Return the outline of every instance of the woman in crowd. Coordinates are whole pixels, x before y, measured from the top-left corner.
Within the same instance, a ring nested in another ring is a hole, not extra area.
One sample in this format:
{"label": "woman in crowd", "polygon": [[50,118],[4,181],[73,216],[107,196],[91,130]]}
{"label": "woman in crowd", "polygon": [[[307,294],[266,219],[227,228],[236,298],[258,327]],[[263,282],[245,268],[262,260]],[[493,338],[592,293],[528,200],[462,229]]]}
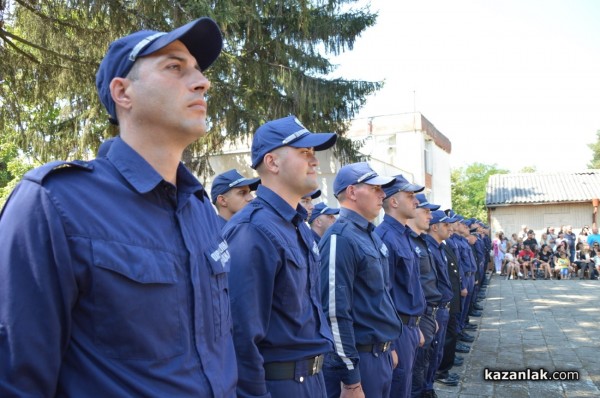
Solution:
{"label": "woman in crowd", "polygon": [[576,250],[575,272],[579,275],[579,279],[584,279],[586,270],[588,271],[588,279],[591,279],[593,266],[592,261],[590,255],[590,250],[589,246],[586,241],[586,243],[578,243],[577,246],[579,250]]}
{"label": "woman in crowd", "polygon": [[510,246],[507,253],[505,253],[506,273],[507,279],[517,279],[520,272],[520,266],[515,257],[517,246],[513,245],[514,246]]}
{"label": "woman in crowd", "polygon": [[495,271],[500,274],[502,273],[502,266],[506,251],[506,243],[503,232],[500,231],[495,234],[495,238],[492,243],[492,247],[494,255],[494,259]]}
{"label": "woman in crowd", "polygon": [[589,234],[589,228],[586,224],[581,230],[577,238],[577,242],[580,243],[587,243],[587,238]]}
{"label": "woman in crowd", "polygon": [[552,275],[553,273],[551,265],[553,260],[554,254],[550,245],[546,244],[542,244],[541,250],[538,252],[537,257],[540,267],[544,272],[544,279],[549,280],[547,279],[552,279]]}

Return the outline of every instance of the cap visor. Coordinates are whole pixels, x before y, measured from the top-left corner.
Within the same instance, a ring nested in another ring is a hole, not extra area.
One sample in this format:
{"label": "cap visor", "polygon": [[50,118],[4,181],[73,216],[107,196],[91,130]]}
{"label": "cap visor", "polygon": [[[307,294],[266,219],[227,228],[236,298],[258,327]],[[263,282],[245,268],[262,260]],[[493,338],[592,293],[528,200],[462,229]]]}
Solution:
{"label": "cap visor", "polygon": [[175,41],[180,40],[186,46],[188,50],[195,58],[201,70],[204,71],[216,60],[220,53],[223,45],[223,39],[218,25],[211,18],[200,18],[176,29],[160,37],[139,53],[139,56],[149,55],[165,47]]}
{"label": "cap visor", "polygon": [[328,149],[334,145],[337,139],[337,134],[333,133],[310,133],[287,145],[298,148],[314,148],[316,152]]}
{"label": "cap visor", "polygon": [[388,187],[394,184],[396,180],[395,177],[377,176],[374,177],[369,179],[361,182],[371,185],[378,185],[384,188]]}
{"label": "cap visor", "polygon": [[419,192],[423,191],[425,188],[426,187],[414,184],[407,184],[401,188],[401,191],[418,193]]}

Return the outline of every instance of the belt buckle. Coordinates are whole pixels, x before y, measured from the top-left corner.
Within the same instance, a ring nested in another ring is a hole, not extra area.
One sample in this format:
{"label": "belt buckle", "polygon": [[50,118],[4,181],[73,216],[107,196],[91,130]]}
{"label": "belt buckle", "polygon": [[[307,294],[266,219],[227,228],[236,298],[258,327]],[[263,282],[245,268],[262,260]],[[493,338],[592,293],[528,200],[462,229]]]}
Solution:
{"label": "belt buckle", "polygon": [[418,326],[420,322],[421,318],[421,316],[417,316],[416,319],[415,325]]}
{"label": "belt buckle", "polygon": [[439,307],[438,306],[434,306],[433,308],[432,306],[432,317],[434,317],[434,319],[436,315]]}
{"label": "belt buckle", "polygon": [[312,374],[310,375],[314,375],[317,374],[322,366],[324,356],[323,355],[319,355],[313,358]]}
{"label": "belt buckle", "polygon": [[387,349],[389,349],[391,345],[391,341],[386,341],[388,342],[383,343],[381,347],[382,347],[382,352],[385,352],[389,350]]}

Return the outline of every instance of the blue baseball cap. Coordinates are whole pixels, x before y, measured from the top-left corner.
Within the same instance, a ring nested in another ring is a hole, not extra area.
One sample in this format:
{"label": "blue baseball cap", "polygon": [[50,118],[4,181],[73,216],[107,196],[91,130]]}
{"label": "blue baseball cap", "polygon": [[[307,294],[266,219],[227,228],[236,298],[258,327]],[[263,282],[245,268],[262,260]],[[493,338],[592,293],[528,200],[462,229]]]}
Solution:
{"label": "blue baseball cap", "polygon": [[438,205],[430,204],[425,194],[417,194],[415,196],[419,202],[419,203],[416,208],[424,208],[429,209],[433,211],[437,210],[442,206]]}
{"label": "blue baseball cap", "polygon": [[222,49],[223,41],[219,27],[212,19],[204,17],[193,21],[168,33],[149,30],[139,31],[118,39],[110,44],[109,48],[99,67],[96,76],[96,87],[101,101],[107,110],[110,116],[111,123],[118,124],[116,113],[116,107],[110,92],[110,82],[117,77],[125,77],[129,72],[137,59],[151,54],[163,48],[177,40],[181,41],[196,60],[201,70],[205,70],[216,60]]}
{"label": "blue baseball cap", "polygon": [[395,180],[393,184],[384,189],[385,194],[387,198],[401,191],[410,192],[422,192],[426,187],[410,183],[403,175],[394,176]]}
{"label": "blue baseball cap", "polygon": [[260,178],[245,178],[234,168],[215,177],[211,187],[211,200],[213,204],[215,204],[218,196],[226,193],[235,187],[239,187],[248,186],[251,191],[255,191],[260,183]]}
{"label": "blue baseball cap", "polygon": [[262,162],[266,154],[280,147],[287,146],[298,148],[312,148],[316,151],[326,150],[334,145],[338,136],[334,133],[313,133],[306,129],[295,116],[291,115],[287,117],[267,122],[258,128],[254,135],[251,150],[251,158],[252,164],[251,166],[254,170]]}
{"label": "blue baseball cap", "polygon": [[443,211],[441,210],[436,210],[431,212],[432,218],[429,224],[444,223],[454,223],[458,221],[458,219],[450,217]]}
{"label": "blue baseball cap", "polygon": [[321,196],[322,193],[320,189],[317,189],[302,197],[304,200],[304,198],[308,198],[315,199]]}
{"label": "blue baseball cap", "polygon": [[459,222],[465,219],[464,218],[464,217],[456,213],[454,210],[450,209],[446,209],[445,212],[449,217],[457,219]]}
{"label": "blue baseball cap", "polygon": [[332,208],[328,207],[325,203],[321,202],[321,203],[316,204],[314,208],[308,221],[310,225],[315,219],[321,215],[334,215],[339,214],[340,210],[339,208]]}
{"label": "blue baseball cap", "polygon": [[350,185],[355,185],[361,183],[365,183],[371,185],[378,185],[383,187],[381,188],[386,188],[395,182],[395,177],[380,176],[374,171],[371,168],[367,162],[359,162],[346,165],[341,168],[335,178],[333,186],[335,196],[336,196]]}

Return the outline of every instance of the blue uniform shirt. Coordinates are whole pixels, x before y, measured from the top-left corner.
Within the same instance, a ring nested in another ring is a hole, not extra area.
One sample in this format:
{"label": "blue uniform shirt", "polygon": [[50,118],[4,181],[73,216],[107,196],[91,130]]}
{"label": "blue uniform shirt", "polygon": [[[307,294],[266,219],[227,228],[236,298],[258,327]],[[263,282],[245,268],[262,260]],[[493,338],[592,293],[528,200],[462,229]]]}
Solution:
{"label": "blue uniform shirt", "polygon": [[168,183],[136,152],[117,137],[104,157],[88,162],[57,162],[43,166],[27,174],[11,195],[0,217],[0,305],[0,396],[141,397],[192,396],[235,397],[236,374],[227,281],[229,268],[227,246],[218,236],[217,218],[202,186],[182,164],[177,171],[177,186]]}
{"label": "blue uniform shirt", "polygon": [[221,216],[222,215],[217,215],[217,222],[220,230],[222,230],[225,225],[227,222],[228,221]]}
{"label": "blue uniform shirt", "polygon": [[311,230],[313,237],[314,241],[318,244],[320,242],[321,238],[318,234],[318,233],[311,229]]}
{"label": "blue uniform shirt", "polygon": [[390,293],[390,279],[387,248],[374,231],[374,225],[354,211],[341,207],[338,220],[326,231],[319,245],[321,253],[321,275],[323,308],[330,322],[333,332],[336,353],[345,369],[341,378],[344,384],[352,384],[360,381],[360,372],[358,364],[359,354],[355,346],[393,341],[398,338],[402,329],[402,323],[395,309]]}
{"label": "blue uniform shirt", "polygon": [[232,310],[234,322],[234,338],[238,360],[238,397],[267,395],[263,363],[295,361],[333,351],[331,333],[320,305],[319,288],[319,258],[318,248],[307,225],[303,221],[306,217],[306,211],[300,205],[295,209],[269,188],[259,185],[256,198],[231,218],[223,230],[223,235],[229,243],[232,260],[230,278]]}
{"label": "blue uniform shirt", "polygon": [[425,234],[418,234],[411,230],[411,241],[417,261],[419,261],[420,279],[427,305],[432,306],[436,306],[440,304],[442,296],[437,284],[437,270],[426,242],[425,238]]}
{"label": "blue uniform shirt", "polygon": [[460,265],[464,267],[464,273],[470,272],[473,276],[477,269],[477,262],[474,255],[470,245],[467,240],[467,239],[461,236],[457,236],[456,241],[460,254]]}
{"label": "blue uniform shirt", "polygon": [[386,214],[382,223],[375,230],[387,247],[389,254],[388,258],[389,262],[390,274],[392,286],[391,293],[395,306],[398,312],[404,315],[415,316],[420,316],[425,312],[426,304],[425,298],[420,281],[419,265],[414,254],[409,237],[411,229],[405,226],[392,217]]}
{"label": "blue uniform shirt", "polygon": [[438,288],[442,295],[441,303],[448,303],[452,300],[453,292],[451,282],[448,273],[448,265],[446,256],[442,247],[443,243],[438,243],[431,235],[426,235],[425,238],[428,244],[431,254],[432,254],[437,271],[438,281]]}

